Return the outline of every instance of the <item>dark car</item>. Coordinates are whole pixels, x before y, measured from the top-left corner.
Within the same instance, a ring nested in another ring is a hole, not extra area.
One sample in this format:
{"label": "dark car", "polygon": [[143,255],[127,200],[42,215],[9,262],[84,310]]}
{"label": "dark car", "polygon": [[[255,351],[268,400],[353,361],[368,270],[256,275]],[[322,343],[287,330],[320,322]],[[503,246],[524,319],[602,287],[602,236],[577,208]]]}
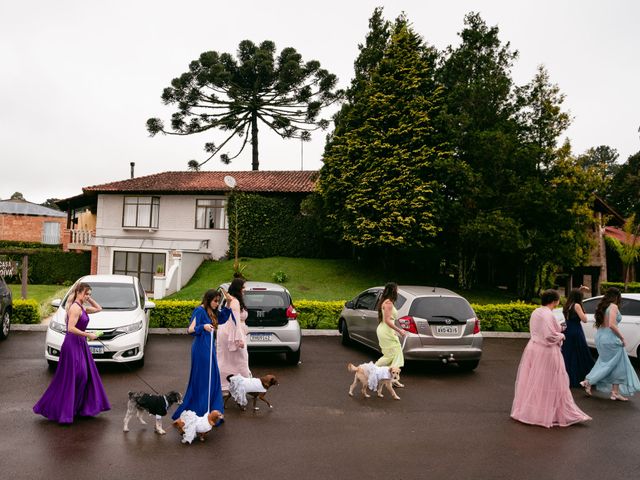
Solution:
{"label": "dark car", "polygon": [[[403,354],[406,360],[428,361],[445,363],[456,363],[461,369],[472,370],[478,366],[482,353],[483,338],[480,329],[479,320],[467,300],[454,292],[440,288],[421,286],[398,286],[398,297],[395,305],[398,312],[397,326],[409,333],[404,342]],[[368,289],[346,303],[338,321],[338,328],[345,346],[354,341],[380,351],[376,331],[378,324],[378,313],[375,309],[384,287],[380,286]]]}
{"label": "dark car", "polygon": [[0,276],[0,318],[1,322],[0,331],[0,340],[4,340],[8,337],[10,330],[11,318],[13,305],[12,304],[12,293],[5,281],[3,277]]}
{"label": "dark car", "polygon": [[[244,298],[248,313],[246,322],[249,332],[249,336],[247,344],[248,352],[258,352],[285,353],[287,362],[295,366],[300,362],[301,348],[301,329],[297,319],[297,313],[293,305],[289,291],[280,285],[271,283],[247,281],[245,285]],[[228,291],[229,284],[227,283],[220,286]]]}

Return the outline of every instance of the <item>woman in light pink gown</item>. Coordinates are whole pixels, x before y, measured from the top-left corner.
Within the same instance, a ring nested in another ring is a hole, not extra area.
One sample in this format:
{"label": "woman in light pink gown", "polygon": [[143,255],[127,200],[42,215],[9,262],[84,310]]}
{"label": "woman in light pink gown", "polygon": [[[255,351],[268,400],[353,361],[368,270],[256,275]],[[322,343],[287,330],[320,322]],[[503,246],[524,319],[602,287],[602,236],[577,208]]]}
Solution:
{"label": "woman in light pink gown", "polygon": [[248,313],[244,301],[244,288],[245,280],[241,278],[235,278],[229,287],[227,298],[227,306],[231,308],[234,316],[218,327],[216,350],[222,390],[229,391],[229,382],[226,378],[230,375],[240,375],[247,378],[252,376],[249,366],[247,344],[248,328],[245,323]]}
{"label": "woman in light pink gown", "polygon": [[530,328],[531,338],[524,350],[518,370],[515,387],[515,394],[510,417],[524,423],[546,427],[567,426],[592,419],[577,407],[569,387],[569,381],[561,351],[561,347],[564,337],[560,326],[551,311],[559,304],[559,294],[554,290],[547,290],[541,296],[542,306],[533,311],[530,320]]}

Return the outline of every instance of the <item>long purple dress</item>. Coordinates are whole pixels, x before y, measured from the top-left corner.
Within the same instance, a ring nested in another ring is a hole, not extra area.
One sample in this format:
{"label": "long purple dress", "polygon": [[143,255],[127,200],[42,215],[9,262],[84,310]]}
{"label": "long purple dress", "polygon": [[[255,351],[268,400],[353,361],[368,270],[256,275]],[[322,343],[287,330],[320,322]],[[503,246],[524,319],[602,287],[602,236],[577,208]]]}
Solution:
{"label": "long purple dress", "polygon": [[[110,405],[103,387],[95,362],[92,357],[86,338],[67,332],[60,350],[60,356],[57,369],[50,385],[41,398],[33,408],[34,413],[42,415],[50,420],[63,424],[73,423],[75,417],[82,416],[94,416],[103,411],[110,410]],[[83,310],[75,326],[84,332],[89,322],[89,316],[83,307],[78,303]]]}

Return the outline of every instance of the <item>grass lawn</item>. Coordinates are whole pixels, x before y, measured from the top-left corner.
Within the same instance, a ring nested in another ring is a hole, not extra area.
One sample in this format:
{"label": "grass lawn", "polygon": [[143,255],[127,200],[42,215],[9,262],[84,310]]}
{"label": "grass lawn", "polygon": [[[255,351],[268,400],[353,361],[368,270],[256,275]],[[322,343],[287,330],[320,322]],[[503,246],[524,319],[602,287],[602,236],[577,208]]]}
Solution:
{"label": "grass lawn", "polygon": [[[301,300],[349,300],[364,289],[391,281],[395,281],[400,284],[417,284],[413,278],[388,278],[384,272],[346,260],[307,259],[280,257],[254,259],[244,258],[240,260],[241,269],[244,265],[243,275],[250,280],[276,283],[273,279],[274,272],[283,271],[289,278],[283,285],[291,292],[294,301]],[[180,291],[167,298],[172,299],[201,299],[204,292],[210,288],[214,288],[232,279],[233,267],[233,260],[204,262],[186,286]],[[513,295],[498,289],[479,289],[471,291],[457,291],[472,303],[508,303],[517,298]],[[429,286],[432,282],[420,282]]]}
{"label": "grass lawn", "polygon": [[[38,302],[40,306],[40,312],[42,319],[48,316],[55,310],[49,303],[56,298],[62,298],[69,288],[68,286],[54,285],[27,285],[27,299],[32,299]],[[13,295],[13,299],[21,299],[21,284],[11,284],[9,286]]]}

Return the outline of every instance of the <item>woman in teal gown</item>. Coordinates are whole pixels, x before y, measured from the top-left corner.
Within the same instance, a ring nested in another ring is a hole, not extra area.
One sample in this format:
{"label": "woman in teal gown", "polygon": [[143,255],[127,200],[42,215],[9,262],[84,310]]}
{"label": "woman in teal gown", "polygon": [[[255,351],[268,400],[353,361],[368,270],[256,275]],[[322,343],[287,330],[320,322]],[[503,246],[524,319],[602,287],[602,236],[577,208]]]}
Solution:
{"label": "woman in teal gown", "polygon": [[595,325],[597,329],[595,340],[597,350],[599,356],[593,368],[586,376],[585,380],[581,384],[585,389],[587,395],[591,395],[591,387],[595,386],[597,390],[610,394],[610,400],[616,400],[627,401],[629,396],[640,390],[640,381],[631,363],[625,350],[625,340],[618,326],[622,319],[619,309],[621,298],[620,290],[611,286],[603,297],[597,307],[595,315]]}

